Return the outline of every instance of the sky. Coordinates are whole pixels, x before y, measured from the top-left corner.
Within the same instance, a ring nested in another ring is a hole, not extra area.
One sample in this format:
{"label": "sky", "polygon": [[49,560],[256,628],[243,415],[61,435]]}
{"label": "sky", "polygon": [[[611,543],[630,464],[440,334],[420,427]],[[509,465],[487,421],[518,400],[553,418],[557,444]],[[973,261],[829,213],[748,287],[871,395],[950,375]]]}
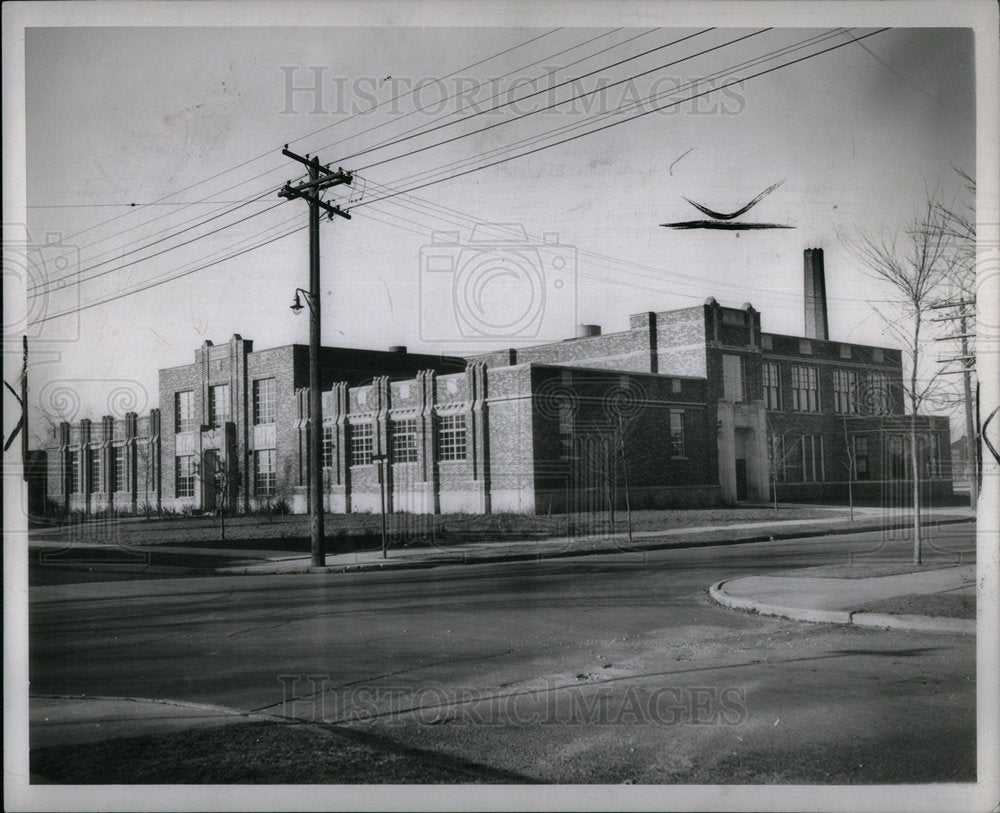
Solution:
{"label": "sky", "polygon": [[[825,250],[831,339],[892,346],[874,309],[888,294],[864,274],[844,243],[844,236],[897,231],[917,215],[930,192],[952,201],[963,185],[954,170],[976,171],[974,46],[970,29],[896,27],[849,44],[878,26],[753,29],[707,18],[673,29],[670,15],[646,15],[582,27],[572,16],[512,28],[514,14],[480,25],[383,24],[348,27],[167,26],[31,27],[25,38],[26,229],[39,261],[28,274],[33,344],[32,403],[76,418],[157,406],[157,369],[193,362],[195,347],[239,333],[258,349],[308,341],[308,317],[288,309],[296,288],[308,288],[307,206],[277,197],[279,186],[302,175],[302,166],[280,154],[282,146],[356,173],[353,185],[329,189],[325,196],[352,213],[321,225],[323,340],[326,345],[455,354],[568,338],[578,323],[600,324],[605,332],[627,329],[629,313],[687,307],[714,295],[723,305],[754,304],[767,332],[802,332],[802,251],[811,246]],[[685,198],[717,210],[735,210],[779,181],[780,185],[741,219],[794,227],[755,231],[675,231],[659,224],[703,217]],[[512,146],[565,126],[564,138],[614,121],[614,127],[383,201],[388,188],[405,190],[436,176],[420,173],[475,166],[510,155]],[[675,105],[634,119],[614,109],[673,88]],[[130,291],[296,230],[276,241],[139,293]],[[841,43],[838,49],[744,82],[745,76]],[[751,67],[738,66],[815,38],[814,44]],[[447,123],[436,131],[375,150],[375,144]],[[537,109],[603,85],[613,86],[546,111]],[[404,153],[477,130],[474,134],[399,158]],[[475,230],[474,223],[511,225]],[[75,309],[113,296],[106,305]]]}

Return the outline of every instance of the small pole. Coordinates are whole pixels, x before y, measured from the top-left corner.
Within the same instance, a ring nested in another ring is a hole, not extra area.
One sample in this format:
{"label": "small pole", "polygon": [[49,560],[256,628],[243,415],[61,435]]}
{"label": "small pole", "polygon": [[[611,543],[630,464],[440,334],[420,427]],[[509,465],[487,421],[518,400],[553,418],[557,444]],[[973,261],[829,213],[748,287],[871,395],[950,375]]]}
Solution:
{"label": "small pole", "polygon": [[378,476],[380,496],[380,503],[382,555],[383,559],[387,559],[387,552],[388,548],[387,541],[386,508],[386,479],[383,467],[387,460],[387,456],[383,454],[373,456],[373,460],[377,461],[378,467]]}

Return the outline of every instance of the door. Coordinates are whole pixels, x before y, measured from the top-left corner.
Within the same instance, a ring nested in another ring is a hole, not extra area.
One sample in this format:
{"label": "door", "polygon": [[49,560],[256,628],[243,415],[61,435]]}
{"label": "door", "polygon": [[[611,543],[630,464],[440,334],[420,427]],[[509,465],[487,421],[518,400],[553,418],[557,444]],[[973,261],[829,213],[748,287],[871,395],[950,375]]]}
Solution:
{"label": "door", "polygon": [[203,497],[202,506],[203,510],[215,511],[217,498],[216,494],[217,488],[218,450],[206,450],[203,455],[203,464],[201,474],[203,486]]}
{"label": "door", "polygon": [[745,501],[748,499],[747,476],[747,460],[742,458],[735,461],[736,479],[736,495],[737,501]]}

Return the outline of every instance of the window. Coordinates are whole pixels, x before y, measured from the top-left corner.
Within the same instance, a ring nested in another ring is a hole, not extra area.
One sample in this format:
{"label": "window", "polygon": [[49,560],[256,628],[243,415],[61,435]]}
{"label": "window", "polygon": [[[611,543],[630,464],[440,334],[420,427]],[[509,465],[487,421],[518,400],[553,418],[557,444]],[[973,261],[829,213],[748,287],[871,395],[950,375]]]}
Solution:
{"label": "window", "polygon": [[685,454],[684,429],[684,411],[671,411],[670,416],[670,428],[671,456],[675,458],[683,458]]}
{"label": "window", "polygon": [[869,372],[866,377],[865,389],[861,396],[864,409],[864,414],[873,415],[889,414],[890,410],[888,377],[884,372]]}
{"label": "window", "polygon": [[79,452],[70,450],[67,454],[67,478],[69,486],[69,493],[77,493],[80,491],[79,486]]}
{"label": "window", "polygon": [[102,492],[103,488],[102,479],[101,453],[99,449],[92,449],[89,451],[90,471],[90,492]]}
{"label": "window", "polygon": [[334,437],[335,427],[331,425],[323,427],[323,437],[322,464],[324,468],[332,468],[334,465],[335,442]]}
{"label": "window", "polygon": [[791,369],[791,379],[793,403],[793,410],[813,412],[818,411],[818,384],[816,367],[794,366]]}
{"label": "window", "polygon": [[848,414],[857,414],[858,410],[857,391],[858,387],[857,372],[848,370],[833,370],[834,396],[834,408],[837,413]]}
{"label": "window", "polygon": [[907,465],[904,440],[901,436],[889,436],[887,443],[887,455],[888,459],[887,464],[888,478],[894,480],[903,480],[907,479]]}
{"label": "window", "polygon": [[184,456],[179,456],[175,458],[175,493],[177,497],[194,497],[195,493],[195,469],[194,458],[191,454]]}
{"label": "window", "polygon": [[175,392],[175,432],[180,433],[194,431],[196,427],[194,411],[194,395],[192,391]]}
{"label": "window", "polygon": [[417,419],[404,419],[391,421],[392,439],[392,463],[408,463],[417,461]]}
{"label": "window", "polygon": [[823,482],[823,449],[822,436],[801,436],[802,464],[802,482]]}
{"label": "window", "polygon": [[352,426],[351,437],[351,452],[353,465],[368,465],[372,463],[373,452],[374,428],[372,423],[364,423]]}
{"label": "window", "polygon": [[219,427],[231,420],[230,384],[223,384],[210,387],[209,409],[210,411],[209,419],[211,427]]}
{"label": "window", "polygon": [[744,361],[743,357],[734,355],[723,355],[723,373],[724,399],[735,402],[741,402],[745,400],[745,388]]}
{"label": "window", "polygon": [[466,460],[466,422],[465,415],[441,416],[439,425],[438,442],[439,460],[444,461]]}
{"label": "window", "polygon": [[769,454],[769,463],[773,477],[775,482],[786,482],[786,455],[785,450],[784,437],[779,435],[770,435],[769,440],[768,452]]}
{"label": "window", "polygon": [[575,458],[575,411],[574,404],[564,401],[559,404],[559,425],[560,459],[569,460]]}
{"label": "window", "polygon": [[870,479],[868,438],[865,436],[856,436],[853,438],[854,450],[854,474],[856,479],[860,481]]}
{"label": "window", "polygon": [[126,490],[128,486],[126,476],[126,450],[124,446],[117,446],[113,448],[114,459],[112,491],[121,491]]}
{"label": "window", "polygon": [[780,367],[778,363],[774,362],[764,362],[762,366],[764,396],[766,409],[775,410],[781,409],[780,388]]}
{"label": "window", "polygon": [[256,379],[253,383],[253,413],[255,425],[275,423],[275,378]]}
{"label": "window", "polygon": [[254,451],[255,475],[255,492],[257,496],[271,496],[275,495],[276,483],[275,449],[264,449]]}

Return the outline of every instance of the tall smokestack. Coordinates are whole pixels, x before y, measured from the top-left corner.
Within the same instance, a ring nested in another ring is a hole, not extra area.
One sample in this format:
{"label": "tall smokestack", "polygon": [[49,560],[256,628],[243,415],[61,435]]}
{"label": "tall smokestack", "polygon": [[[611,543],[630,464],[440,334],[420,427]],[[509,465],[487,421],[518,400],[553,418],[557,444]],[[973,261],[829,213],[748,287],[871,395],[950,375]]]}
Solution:
{"label": "tall smokestack", "polygon": [[828,340],[828,324],[823,251],[822,247],[804,250],[804,306],[805,338]]}

